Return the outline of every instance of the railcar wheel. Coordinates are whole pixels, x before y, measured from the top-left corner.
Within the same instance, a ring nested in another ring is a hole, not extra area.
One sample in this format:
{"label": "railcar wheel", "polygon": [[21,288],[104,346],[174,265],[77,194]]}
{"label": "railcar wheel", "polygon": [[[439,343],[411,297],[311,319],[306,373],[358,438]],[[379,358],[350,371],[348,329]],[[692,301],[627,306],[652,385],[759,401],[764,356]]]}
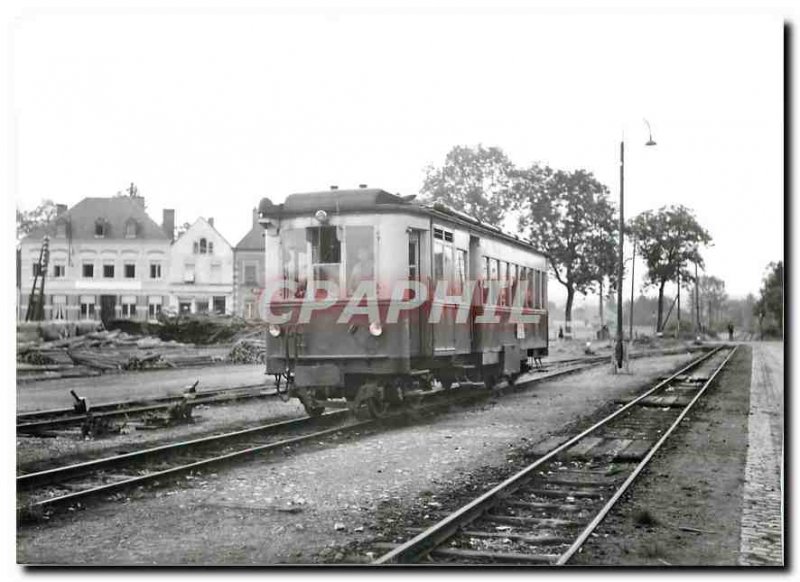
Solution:
{"label": "railcar wheel", "polygon": [[324,413],[325,407],[320,405],[310,405],[303,402],[304,408],[309,416],[314,417],[318,417]]}
{"label": "railcar wheel", "polygon": [[373,418],[378,419],[385,418],[389,412],[390,403],[387,401],[378,397],[372,397],[366,398],[366,404],[369,415]]}

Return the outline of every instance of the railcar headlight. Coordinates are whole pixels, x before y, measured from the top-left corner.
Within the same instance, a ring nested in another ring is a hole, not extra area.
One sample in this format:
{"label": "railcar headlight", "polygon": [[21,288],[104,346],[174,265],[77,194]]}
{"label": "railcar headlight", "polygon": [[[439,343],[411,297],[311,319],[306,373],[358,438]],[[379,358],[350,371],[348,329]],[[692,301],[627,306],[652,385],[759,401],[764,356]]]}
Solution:
{"label": "railcar headlight", "polygon": [[382,333],[382,327],[380,323],[381,322],[372,322],[369,326],[369,331],[371,335],[377,337],[381,335]]}
{"label": "railcar headlight", "polygon": [[268,329],[269,333],[271,336],[276,338],[280,336],[282,331],[280,327],[278,325],[274,324],[270,324]]}

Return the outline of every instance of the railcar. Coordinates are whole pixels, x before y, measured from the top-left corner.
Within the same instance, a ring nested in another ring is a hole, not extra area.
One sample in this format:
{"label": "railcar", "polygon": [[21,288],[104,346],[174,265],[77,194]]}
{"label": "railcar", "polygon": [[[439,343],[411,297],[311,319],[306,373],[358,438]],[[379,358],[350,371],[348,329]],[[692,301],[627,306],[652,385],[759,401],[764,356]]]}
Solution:
{"label": "railcar", "polygon": [[546,256],[526,242],[442,204],[417,201],[413,196],[399,196],[379,189],[363,188],[292,194],[281,205],[262,198],[259,207],[259,222],[265,231],[265,264],[266,284],[260,309],[268,322],[266,372],[275,375],[281,394],[299,399],[310,415],[320,415],[326,407],[346,405],[379,417],[395,406],[412,403],[421,393],[441,383],[444,388],[476,382],[491,387],[504,379],[511,382],[530,367],[530,362],[548,354],[548,329]]}

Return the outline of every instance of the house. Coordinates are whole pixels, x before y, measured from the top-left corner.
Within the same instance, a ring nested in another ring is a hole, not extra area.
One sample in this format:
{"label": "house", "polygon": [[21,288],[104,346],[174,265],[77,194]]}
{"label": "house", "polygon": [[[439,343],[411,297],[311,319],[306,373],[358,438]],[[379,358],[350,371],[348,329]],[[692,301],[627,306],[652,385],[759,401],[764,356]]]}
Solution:
{"label": "house", "polygon": [[234,313],[247,320],[254,320],[261,319],[259,303],[265,284],[264,274],[265,244],[264,229],[258,222],[258,211],[254,208],[252,212],[252,222],[250,231],[244,236],[234,249],[234,265],[233,276],[234,298]]}
{"label": "house", "polygon": [[35,276],[39,268],[39,259],[44,237],[49,237],[49,260],[45,273],[44,319],[73,321],[77,320],[154,319],[161,310],[169,295],[166,277],[174,223],[174,211],[165,209],[161,226],[146,214],[144,198],[139,196],[119,196],[109,198],[85,198],[69,210],[66,205],[58,204],[56,217],[47,224],[35,229],[20,241],[20,296],[18,316],[24,317]]}
{"label": "house", "polygon": [[213,218],[205,219],[200,217],[172,244],[169,253],[169,306],[171,311],[184,314],[191,313],[208,313],[231,314],[233,307],[233,248],[215,228]]}

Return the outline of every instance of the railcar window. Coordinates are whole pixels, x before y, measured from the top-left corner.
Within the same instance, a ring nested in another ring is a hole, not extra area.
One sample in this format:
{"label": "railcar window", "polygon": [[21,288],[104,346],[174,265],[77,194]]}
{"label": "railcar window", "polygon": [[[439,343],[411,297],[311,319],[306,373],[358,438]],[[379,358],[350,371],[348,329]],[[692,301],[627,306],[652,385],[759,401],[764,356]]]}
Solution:
{"label": "railcar window", "polygon": [[489,285],[489,293],[488,304],[497,305],[498,301],[498,291],[499,287],[497,282],[500,276],[500,261],[497,259],[490,259],[489,266],[490,270],[489,277],[490,282]]}
{"label": "railcar window", "polygon": [[419,272],[419,240],[417,236],[410,235],[408,249],[408,274],[410,280],[418,280]]}
{"label": "railcar window", "polygon": [[509,286],[510,292],[510,300],[509,304],[514,306],[514,302],[518,301],[516,297],[517,291],[517,285],[519,270],[519,266],[515,264],[511,265]]}
{"label": "railcar window", "polygon": [[467,278],[466,266],[468,262],[467,259],[467,251],[463,249],[457,249],[456,262],[456,276],[454,286],[454,293],[461,294],[463,295],[465,282]]}
{"label": "railcar window", "polygon": [[527,299],[529,307],[535,308],[535,275],[537,271],[534,269],[528,269],[528,282]]}
{"label": "railcar window", "polygon": [[340,285],[341,244],[338,227],[332,226],[307,228],[308,237],[311,243],[312,275],[313,282],[320,281],[330,281],[337,285]]}
{"label": "railcar window", "polygon": [[439,228],[434,228],[434,242],[433,273],[437,294],[441,297],[446,291],[438,286],[440,281],[446,281],[450,287],[454,280],[454,262],[453,233]]}
{"label": "railcar window", "polygon": [[547,287],[548,279],[547,270],[543,270],[545,271],[541,271],[541,290],[542,294],[541,305],[542,309],[547,309]]}
{"label": "railcar window", "polygon": [[[304,297],[306,292],[307,282],[308,256],[306,234],[304,229],[287,229],[281,231],[281,245],[283,276],[286,281],[294,281],[297,285],[296,291],[294,296],[298,298]],[[284,298],[289,298],[289,291],[285,290]]]}
{"label": "railcar window", "polygon": [[364,280],[373,283],[372,289],[374,293],[375,271],[374,244],[374,228],[370,226],[347,226],[345,232],[346,264],[347,287],[348,295],[352,294]]}

